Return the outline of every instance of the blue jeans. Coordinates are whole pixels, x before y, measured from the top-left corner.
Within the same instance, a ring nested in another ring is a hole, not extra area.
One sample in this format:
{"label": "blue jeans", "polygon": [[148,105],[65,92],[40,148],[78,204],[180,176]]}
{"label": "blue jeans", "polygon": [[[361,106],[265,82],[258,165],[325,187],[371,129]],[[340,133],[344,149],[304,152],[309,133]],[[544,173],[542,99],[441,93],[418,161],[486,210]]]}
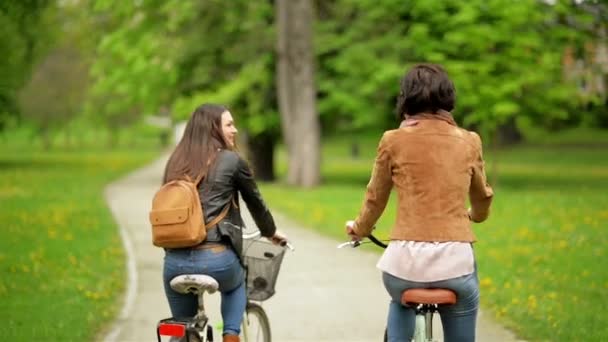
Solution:
{"label": "blue jeans", "polygon": [[395,277],[387,273],[383,273],[383,282],[391,298],[388,315],[387,332],[389,342],[409,342],[413,337],[415,322],[415,308],[403,306],[401,302],[402,293],[407,289],[416,288],[445,288],[453,290],[457,296],[457,304],[440,306],[438,310],[440,315],[444,334],[444,342],[470,342],[475,341],[476,320],[479,302],[479,283],[476,270],[474,273],[460,277],[440,281],[424,283],[410,281]]}
{"label": "blue jeans", "polygon": [[218,281],[221,294],[221,312],[223,320],[223,334],[238,335],[240,331],[240,327],[246,306],[246,294],[244,270],[235,252],[229,247],[222,251],[216,251],[209,249],[194,250],[190,249],[176,250],[167,250],[164,260],[163,278],[165,291],[173,317],[193,317],[197,312],[197,297],[191,294],[181,294],[171,289],[170,284],[171,279],[181,274],[201,274],[210,276]]}

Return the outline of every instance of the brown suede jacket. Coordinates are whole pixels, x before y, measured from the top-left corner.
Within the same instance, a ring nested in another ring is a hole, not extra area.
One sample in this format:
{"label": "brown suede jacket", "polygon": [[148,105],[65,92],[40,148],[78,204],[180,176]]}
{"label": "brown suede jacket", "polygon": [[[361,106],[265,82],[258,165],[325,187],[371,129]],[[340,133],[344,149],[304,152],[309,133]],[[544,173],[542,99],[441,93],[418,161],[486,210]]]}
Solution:
{"label": "brown suede jacket", "polygon": [[[482,153],[482,144],[479,135],[458,127],[449,112],[441,112],[437,114],[418,114],[403,121],[399,129],[386,131],[380,141],[374,166],[362,207],[354,225],[355,234],[367,237],[386,206],[392,187],[396,187],[398,199],[396,221],[390,235],[391,240],[425,241],[434,242],[454,241],[473,242],[475,238],[470,221],[481,222],[487,218],[493,195],[492,188],[487,184]],[[471,211],[467,212],[467,195],[470,201]]]}

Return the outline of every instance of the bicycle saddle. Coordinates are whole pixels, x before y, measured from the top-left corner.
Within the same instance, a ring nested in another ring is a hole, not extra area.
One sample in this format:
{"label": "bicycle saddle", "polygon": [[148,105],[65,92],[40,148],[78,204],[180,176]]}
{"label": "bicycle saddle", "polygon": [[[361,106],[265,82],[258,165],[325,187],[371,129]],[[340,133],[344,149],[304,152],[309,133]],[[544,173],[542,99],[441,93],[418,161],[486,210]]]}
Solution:
{"label": "bicycle saddle", "polygon": [[210,295],[218,290],[219,286],[218,282],[213,278],[209,276],[197,274],[186,274],[184,275],[176,276],[170,281],[170,285],[172,289],[178,292],[183,294],[190,293],[197,294],[202,293],[206,290]]}
{"label": "bicycle saddle", "polygon": [[405,305],[420,304],[456,304],[456,295],[453,291],[448,289],[434,288],[430,289],[424,288],[416,288],[404,291],[401,298],[401,302]]}

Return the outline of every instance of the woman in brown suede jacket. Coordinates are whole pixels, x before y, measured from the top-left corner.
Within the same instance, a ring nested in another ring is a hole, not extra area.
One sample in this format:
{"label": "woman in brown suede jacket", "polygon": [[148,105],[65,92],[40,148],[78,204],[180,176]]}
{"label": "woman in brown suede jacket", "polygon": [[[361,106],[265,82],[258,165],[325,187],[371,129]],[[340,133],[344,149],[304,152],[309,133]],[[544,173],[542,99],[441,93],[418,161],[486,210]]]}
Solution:
{"label": "woman in brown suede jacket", "polygon": [[[385,132],[380,142],[372,174],[361,210],[356,220],[347,222],[346,232],[355,239],[368,236],[385,208],[392,188],[397,189],[398,205],[396,221],[390,233],[390,243],[377,265],[383,272],[383,280],[391,299],[388,317],[388,341],[410,341],[414,332],[415,316],[414,309],[400,304],[401,292],[411,288],[450,288],[457,294],[457,304],[439,308],[446,341],[474,341],[479,297],[479,286],[472,244],[475,240],[470,221],[481,222],[487,218],[493,194],[485,175],[481,139],[477,134],[458,127],[451,115],[455,102],[455,88],[442,67],[430,64],[420,64],[412,68],[403,78],[397,105],[397,115],[402,122],[398,129]],[[472,206],[467,211],[467,198]]]}

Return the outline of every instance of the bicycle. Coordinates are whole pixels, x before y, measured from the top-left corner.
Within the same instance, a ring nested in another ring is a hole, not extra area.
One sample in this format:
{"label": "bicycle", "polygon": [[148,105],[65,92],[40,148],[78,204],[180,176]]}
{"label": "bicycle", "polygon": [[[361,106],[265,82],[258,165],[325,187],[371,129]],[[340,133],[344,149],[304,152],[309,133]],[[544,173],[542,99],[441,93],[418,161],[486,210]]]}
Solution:
{"label": "bicycle", "polygon": [[[433,316],[438,310],[439,305],[451,305],[456,303],[457,298],[455,292],[449,289],[434,288],[430,289],[426,288],[409,289],[403,292],[401,298],[401,304],[410,307],[415,307],[416,316],[415,321],[415,328],[412,342],[433,342],[433,330],[432,326]],[[387,248],[386,244],[376,238],[372,234],[367,238],[371,241],[363,241],[355,240],[339,244],[338,248],[350,247],[355,248],[363,244],[371,242],[382,248]],[[384,336],[384,341],[387,342],[387,329],[385,329]]]}
{"label": "bicycle", "polygon": [[[276,245],[265,239],[261,239],[259,231],[252,234],[243,236],[244,245],[243,250],[244,263],[246,267],[247,303],[241,329],[240,339],[244,342],[271,342],[271,332],[269,319],[261,303],[274,295],[276,282],[281,263],[286,249],[294,250],[293,246],[286,241],[280,245]],[[157,325],[157,341],[161,342],[161,336],[169,336],[171,341],[202,342],[216,342],[213,328],[204,307],[204,294],[214,294],[219,288],[218,282],[210,276],[198,274],[184,274],[171,279],[170,285],[175,291],[185,294],[191,293],[197,296],[198,304],[197,314],[193,317],[183,318],[172,317],[161,320]]]}

